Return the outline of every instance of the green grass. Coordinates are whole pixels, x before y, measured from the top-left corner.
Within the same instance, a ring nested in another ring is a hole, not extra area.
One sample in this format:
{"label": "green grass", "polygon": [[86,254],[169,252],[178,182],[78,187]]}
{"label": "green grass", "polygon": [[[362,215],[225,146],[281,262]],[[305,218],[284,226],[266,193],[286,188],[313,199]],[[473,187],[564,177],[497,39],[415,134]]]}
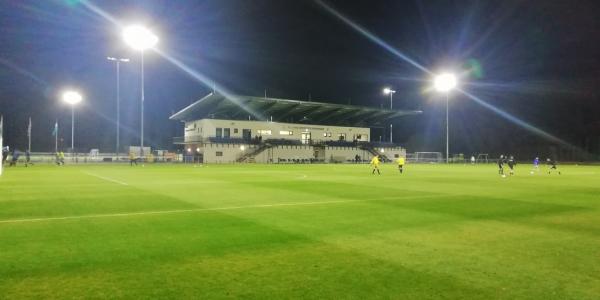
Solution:
{"label": "green grass", "polygon": [[600,167],[562,166],[563,175],[529,174],[529,166],[519,165],[515,177],[500,178],[494,166],[408,165],[405,174],[399,175],[393,165],[383,165],[381,176],[372,175],[366,165],[149,165],[142,167],[100,165],[55,167],[38,165],[31,168],[9,168],[0,179],[0,299],[136,298],[243,298],[266,299],[296,298],[473,299],[598,299],[600,292]]}

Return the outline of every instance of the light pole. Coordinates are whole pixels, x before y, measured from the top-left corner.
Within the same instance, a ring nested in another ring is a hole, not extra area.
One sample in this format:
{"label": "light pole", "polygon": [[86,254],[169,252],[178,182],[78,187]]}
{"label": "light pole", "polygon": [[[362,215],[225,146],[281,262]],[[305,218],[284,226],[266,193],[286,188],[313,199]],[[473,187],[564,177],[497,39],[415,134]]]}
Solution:
{"label": "light pole", "polygon": [[[390,94],[390,110],[394,109],[393,108],[393,95],[396,91],[389,88],[384,88],[383,93],[386,95]],[[393,128],[391,122],[390,125],[390,143],[394,142],[393,141],[393,137],[392,139],[393,133]]]}
{"label": "light pole", "polygon": [[76,105],[82,101],[82,95],[75,91],[69,90],[70,91],[65,91],[62,96],[62,100],[70,105],[71,105],[72,124],[71,133],[71,149],[74,153],[74,113],[75,105]]}
{"label": "light pole", "polygon": [[106,57],[110,61],[114,61],[116,65],[116,80],[117,102],[117,119],[116,130],[117,128],[116,135],[116,155],[117,161],[119,160],[120,140],[120,63],[123,62],[129,62],[129,58],[127,58]]}
{"label": "light pole", "polygon": [[122,36],[125,43],[135,50],[140,51],[141,55],[141,112],[140,155],[143,160],[144,153],[144,51],[153,48],[158,42],[158,37],[145,27],[140,25],[132,25],[123,29]]}
{"label": "light pole", "polygon": [[445,93],[446,97],[446,163],[449,163],[449,92],[456,87],[457,83],[457,79],[455,75],[450,73],[444,73],[437,75],[434,79],[434,87],[437,92]]}

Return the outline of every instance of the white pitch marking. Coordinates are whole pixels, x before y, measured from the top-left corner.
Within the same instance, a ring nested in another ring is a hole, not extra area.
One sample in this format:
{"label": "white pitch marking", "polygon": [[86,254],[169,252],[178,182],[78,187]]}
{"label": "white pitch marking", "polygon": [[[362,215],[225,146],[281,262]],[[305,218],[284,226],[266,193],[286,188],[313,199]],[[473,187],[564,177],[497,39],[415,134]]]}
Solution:
{"label": "white pitch marking", "polygon": [[90,176],[91,176],[108,181],[122,185],[127,186],[130,184],[110,178],[101,176],[99,175],[87,172],[81,172]]}
{"label": "white pitch marking", "polygon": [[124,213],[103,214],[57,217],[18,219],[0,220],[0,224],[7,223],[22,223],[33,222],[52,221],[63,220],[86,219],[99,218],[122,217],[149,215],[168,214],[192,212],[204,212],[230,210],[279,207],[292,206],[303,206],[325,204],[333,204],[359,202],[390,200],[403,200],[425,198],[434,198],[450,196],[453,195],[431,195],[427,196],[404,197],[402,198],[394,197],[388,197],[373,199],[341,200],[307,202],[285,203],[266,204],[242,206],[235,206],[215,208],[180,209],[176,210],[152,211]]}

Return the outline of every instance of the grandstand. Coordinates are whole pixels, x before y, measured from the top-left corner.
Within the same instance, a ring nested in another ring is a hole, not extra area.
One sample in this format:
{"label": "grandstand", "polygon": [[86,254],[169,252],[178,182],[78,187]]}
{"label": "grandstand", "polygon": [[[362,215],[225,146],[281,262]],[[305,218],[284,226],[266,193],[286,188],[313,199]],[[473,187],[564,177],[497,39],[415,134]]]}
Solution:
{"label": "grandstand", "polygon": [[295,100],[244,96],[226,96],[216,93],[211,93],[171,116],[170,119],[185,123],[184,136],[174,138],[174,143],[183,146],[187,157],[199,162],[216,163],[250,162],[269,163],[360,162],[367,161],[375,154],[381,154],[385,161],[406,154],[406,150],[400,146],[391,143],[371,142],[371,128],[386,126],[394,118],[422,113],[418,111],[389,110],[367,107]]}

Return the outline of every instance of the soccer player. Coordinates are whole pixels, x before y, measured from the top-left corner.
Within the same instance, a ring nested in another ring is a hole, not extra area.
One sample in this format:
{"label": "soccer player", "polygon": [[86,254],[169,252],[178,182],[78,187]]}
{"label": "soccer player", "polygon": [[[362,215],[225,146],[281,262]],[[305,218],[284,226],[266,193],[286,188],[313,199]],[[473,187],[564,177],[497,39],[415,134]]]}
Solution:
{"label": "soccer player", "polygon": [[402,156],[400,156],[397,161],[398,165],[399,172],[402,174],[403,172],[403,167],[405,163],[405,158]]}
{"label": "soccer player", "polygon": [[2,148],[2,164],[4,164],[8,157],[9,151],[9,146],[7,146]]}
{"label": "soccer player", "polygon": [[31,163],[31,157],[30,152],[28,149],[25,153],[26,160],[25,165],[27,168],[28,166],[29,165],[33,165],[33,163]]}
{"label": "soccer player", "polygon": [[130,166],[133,166],[134,163],[137,167],[137,160],[132,150],[131,152],[130,150],[129,154]]}
{"label": "soccer player", "polygon": [[561,172],[557,169],[556,162],[555,160],[548,158],[547,159],[547,163],[549,167],[548,174],[551,174],[552,170],[556,170],[560,176],[561,174]]}
{"label": "soccer player", "polygon": [[64,166],[65,164],[65,158],[64,151],[63,153],[62,151],[58,153],[59,157],[59,164]]}
{"label": "soccer player", "polygon": [[515,159],[514,161],[514,156],[511,155],[507,162],[508,165],[510,170],[510,176],[513,176],[514,174],[514,167],[516,164]]}
{"label": "soccer player", "polygon": [[504,155],[501,155],[499,159],[498,160],[499,175],[500,175],[504,176],[504,172],[503,168],[504,162]]}
{"label": "soccer player", "polygon": [[539,157],[535,157],[535,159],[533,161],[533,171],[540,173],[539,172]]}
{"label": "soccer player", "polygon": [[11,162],[10,160],[9,166],[16,166],[18,161],[19,155],[20,157],[20,152],[16,149],[14,149],[12,155]]}
{"label": "soccer player", "polygon": [[370,164],[373,166],[372,174],[376,173],[375,172],[376,170],[379,175],[380,175],[379,164],[380,164],[379,155],[375,155],[372,159]]}

